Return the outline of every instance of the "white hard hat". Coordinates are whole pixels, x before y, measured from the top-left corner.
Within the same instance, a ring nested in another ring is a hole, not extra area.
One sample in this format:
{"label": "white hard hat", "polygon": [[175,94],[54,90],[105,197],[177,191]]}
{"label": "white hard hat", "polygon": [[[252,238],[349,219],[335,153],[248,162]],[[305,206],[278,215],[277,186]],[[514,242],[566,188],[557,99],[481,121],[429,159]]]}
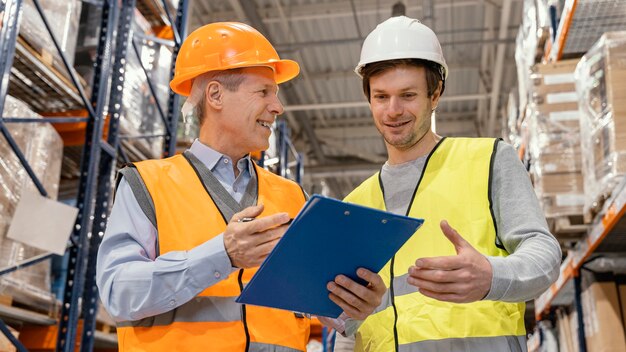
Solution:
{"label": "white hard hat", "polygon": [[437,63],[443,68],[443,81],[447,78],[448,70],[440,44],[434,32],[418,20],[403,16],[392,17],[381,23],[368,35],[363,44],[359,64],[355,67],[355,72],[362,77],[361,70],[367,64],[382,61],[397,59],[421,59]]}

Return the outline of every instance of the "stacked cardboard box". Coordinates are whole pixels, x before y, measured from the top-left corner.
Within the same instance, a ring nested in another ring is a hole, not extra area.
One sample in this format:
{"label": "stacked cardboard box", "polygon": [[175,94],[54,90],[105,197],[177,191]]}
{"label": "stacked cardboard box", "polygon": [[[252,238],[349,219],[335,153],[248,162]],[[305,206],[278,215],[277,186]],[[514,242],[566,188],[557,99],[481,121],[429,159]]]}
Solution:
{"label": "stacked cardboard box", "polygon": [[[80,14],[82,1],[76,0],[67,0],[63,1],[51,0],[38,0],[54,35],[70,66],[73,65],[77,39]],[[23,10],[22,21],[20,28],[20,35],[26,42],[30,46],[39,54],[46,64],[55,68],[61,73],[69,77],[61,59],[60,55],[53,42],[32,0],[23,1],[22,12]]]}
{"label": "stacked cardboard box", "polygon": [[[9,266],[41,253],[41,251],[7,238],[6,234],[16,207],[21,197],[23,190],[28,189],[36,192],[36,188],[25,170],[4,138],[0,138],[0,205],[0,267]],[[40,123],[15,123],[6,125],[10,132],[31,167],[47,191],[51,198],[56,199],[58,188],[62,158],[62,141],[55,129],[48,124]],[[50,309],[54,303],[50,287],[50,264],[48,260],[0,277],[0,295],[11,295],[15,301],[46,310]],[[7,96],[4,111],[4,116],[26,117],[40,117],[29,109],[25,104],[11,96]]]}
{"label": "stacked cardboard box", "polygon": [[615,278],[610,275],[606,278],[600,277],[596,277],[593,282],[588,283],[582,293],[582,299],[583,317],[587,349],[589,351],[605,352],[612,351],[626,351],[626,341],[622,319],[622,308],[620,305],[620,298]]}
{"label": "stacked cardboard box", "polygon": [[572,316],[577,319],[576,313],[569,313],[565,307],[560,307],[556,312],[556,316],[557,322],[556,324],[558,332],[559,348],[559,352],[571,352],[578,351],[577,321],[572,322]]}
{"label": "stacked cardboard box", "polygon": [[610,195],[612,189],[626,173],[626,32],[611,32],[603,35],[585,55],[578,66],[576,71],[578,96],[581,102],[581,118],[583,157],[583,171],[585,178],[585,188],[586,194],[585,209],[591,212],[599,206],[602,199]]}
{"label": "stacked cardboard box", "polygon": [[[11,342],[4,334],[0,333],[0,352],[16,352],[17,350],[16,348]],[[8,328],[10,332],[15,338],[19,338],[19,332],[9,326]]]}
{"label": "stacked cardboard box", "polygon": [[574,74],[578,60],[567,60],[554,63],[533,65],[531,77],[531,102],[528,116],[530,137],[529,142],[529,148],[533,164],[532,169],[535,182],[535,188],[546,215],[548,218],[582,214],[582,208],[584,200],[581,161],[578,102]]}

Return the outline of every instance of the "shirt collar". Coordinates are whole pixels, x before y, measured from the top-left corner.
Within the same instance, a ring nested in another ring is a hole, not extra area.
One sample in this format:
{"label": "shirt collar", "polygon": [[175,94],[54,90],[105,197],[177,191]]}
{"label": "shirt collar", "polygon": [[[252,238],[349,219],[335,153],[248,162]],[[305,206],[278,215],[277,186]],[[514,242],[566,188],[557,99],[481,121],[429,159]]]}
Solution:
{"label": "shirt collar", "polygon": [[[226,158],[232,162],[229,157],[215,150],[199,141],[199,139],[195,139],[188,151],[195,155],[209,170],[213,171],[216,166],[222,159]],[[254,174],[254,167],[250,158],[249,154],[243,158],[247,166],[247,169],[251,175]]]}

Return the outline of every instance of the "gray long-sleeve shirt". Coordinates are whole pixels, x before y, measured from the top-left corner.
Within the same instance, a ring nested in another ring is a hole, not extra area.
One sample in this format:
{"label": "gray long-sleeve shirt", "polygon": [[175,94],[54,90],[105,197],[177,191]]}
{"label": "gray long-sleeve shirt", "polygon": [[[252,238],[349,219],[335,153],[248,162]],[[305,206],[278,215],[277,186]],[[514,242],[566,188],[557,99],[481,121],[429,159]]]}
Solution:
{"label": "gray long-sleeve shirt", "polygon": [[[561,251],[557,240],[551,235],[526,171],[519,159],[513,147],[505,143],[499,142],[494,161],[491,193],[494,214],[498,231],[497,236],[510,254],[508,257],[487,257],[492,266],[493,274],[491,289],[484,299],[511,302],[519,302],[533,299],[546,290],[558,277],[561,258]],[[405,214],[427,157],[425,156],[406,163],[395,165],[385,164],[382,169],[381,176],[385,191],[385,203],[388,211],[399,214]],[[338,335],[335,351],[351,351],[354,345],[344,337]]]}

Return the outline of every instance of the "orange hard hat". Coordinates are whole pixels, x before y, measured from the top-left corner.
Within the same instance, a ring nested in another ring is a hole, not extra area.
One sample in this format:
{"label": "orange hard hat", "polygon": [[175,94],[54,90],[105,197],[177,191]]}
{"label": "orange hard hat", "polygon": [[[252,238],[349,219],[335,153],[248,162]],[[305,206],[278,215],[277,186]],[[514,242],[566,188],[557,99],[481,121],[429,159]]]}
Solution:
{"label": "orange hard hat", "polygon": [[271,43],[259,32],[247,24],[232,22],[218,22],[203,26],[192,32],[181,45],[176,61],[174,77],[170,83],[171,90],[181,95],[189,97],[193,79],[206,72],[256,66],[267,66],[273,68],[275,75],[275,80],[277,84],[285,82],[297,76],[299,72],[299,65],[293,60],[281,60]]}

